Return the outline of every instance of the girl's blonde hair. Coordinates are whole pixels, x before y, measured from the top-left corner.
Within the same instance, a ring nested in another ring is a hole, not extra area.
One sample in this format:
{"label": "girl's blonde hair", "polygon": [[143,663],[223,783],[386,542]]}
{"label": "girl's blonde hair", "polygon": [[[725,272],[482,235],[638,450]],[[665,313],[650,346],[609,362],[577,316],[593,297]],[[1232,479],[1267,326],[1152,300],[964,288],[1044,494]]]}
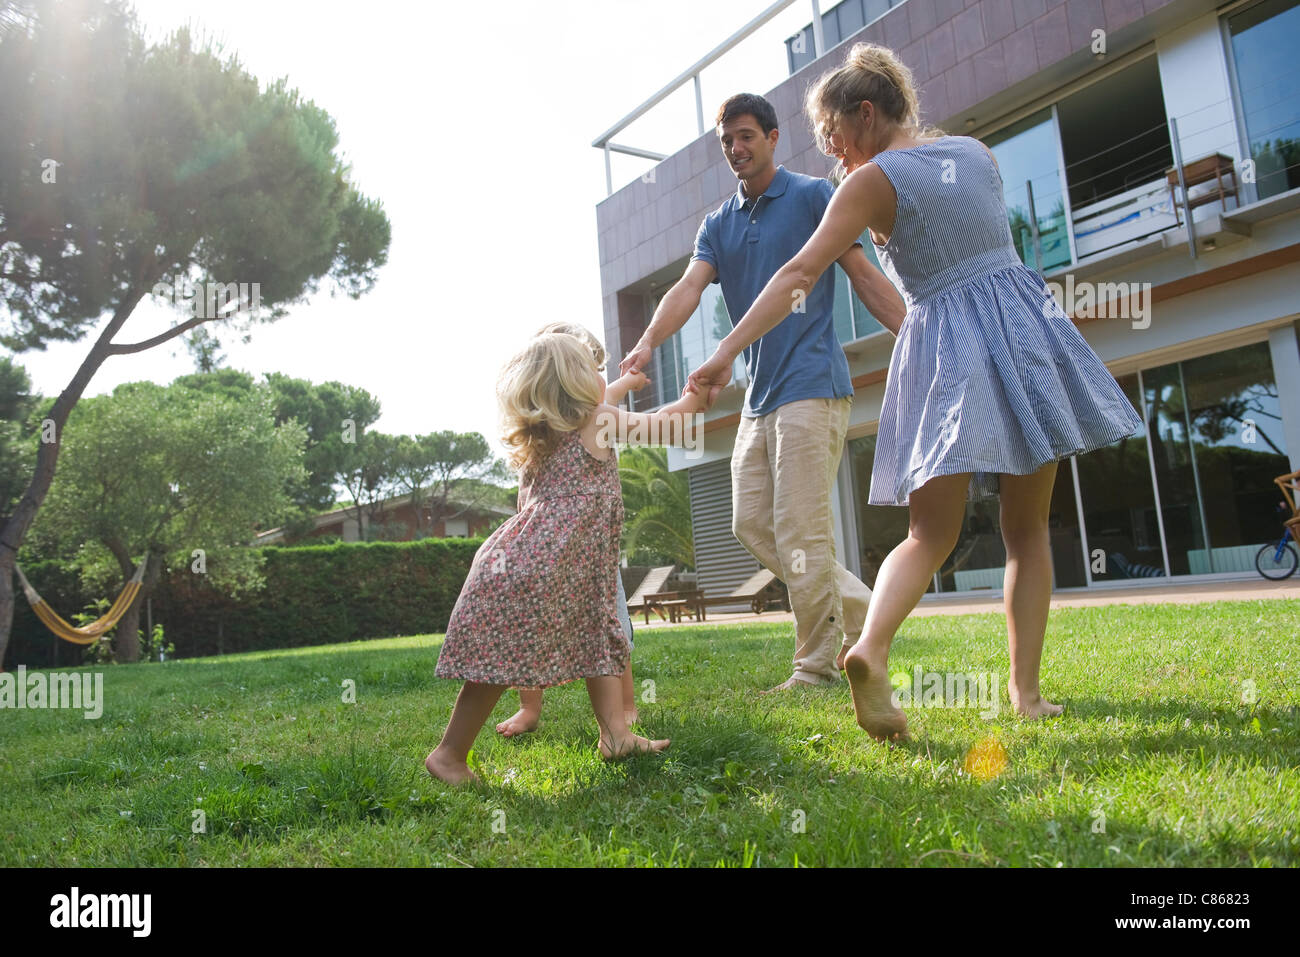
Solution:
{"label": "girl's blonde hair", "polygon": [[536,335],[554,333],[573,336],[581,341],[591,349],[598,371],[603,371],[607,360],[607,353],[602,343],[585,327],[571,322],[556,321],[547,324],[538,331]]}
{"label": "girl's blonde hair", "polygon": [[944,135],[942,130],[921,125],[918,97],[911,71],[891,49],[871,43],[857,43],[850,49],[843,66],[825,73],[807,92],[805,109],[822,152],[828,152],[831,121],[842,115],[856,112],[864,99],[910,135],[924,139]]}
{"label": "girl's blonde hair", "polygon": [[506,363],[498,380],[497,393],[502,420],[502,440],[509,449],[509,462],[523,477],[532,472],[555,450],[564,434],[582,428],[602,399],[602,390],[596,379],[596,364],[590,348],[570,334],[543,332],[534,338]]}

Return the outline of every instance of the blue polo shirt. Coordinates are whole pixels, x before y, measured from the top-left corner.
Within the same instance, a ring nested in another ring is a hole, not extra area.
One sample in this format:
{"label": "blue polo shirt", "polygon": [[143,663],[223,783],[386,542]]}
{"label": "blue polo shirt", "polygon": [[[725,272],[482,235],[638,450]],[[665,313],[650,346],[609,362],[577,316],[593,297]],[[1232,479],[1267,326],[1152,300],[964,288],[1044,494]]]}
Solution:
{"label": "blue polo shirt", "polygon": [[[772,276],[803,247],[820,223],[834,191],[829,181],[789,171],[780,165],[770,186],[757,200],[747,200],[741,189],[705,218],[698,232],[692,259],[709,263],[716,271],[733,328],[746,313]],[[743,351],[749,379],[742,416],[756,417],[768,414],[783,404],[809,398],[839,398],[853,395],[847,359],[835,333],[833,317],[835,271],[832,267],[820,278],[804,303],[805,312],[788,314],[779,324]]]}

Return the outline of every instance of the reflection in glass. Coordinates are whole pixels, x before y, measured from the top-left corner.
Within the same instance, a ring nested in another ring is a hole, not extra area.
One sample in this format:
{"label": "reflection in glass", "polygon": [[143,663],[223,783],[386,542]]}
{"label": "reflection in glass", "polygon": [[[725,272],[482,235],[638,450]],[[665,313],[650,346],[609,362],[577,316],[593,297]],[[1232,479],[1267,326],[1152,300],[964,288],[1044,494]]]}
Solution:
{"label": "reflection in glass", "polygon": [[[1111,445],[1076,458],[1094,581],[1163,576],[1165,571],[1151,477],[1145,429],[1140,426],[1134,433]],[[1119,377],[1117,381],[1135,409],[1140,408],[1137,374]]]}
{"label": "reflection in glass", "polygon": [[1156,476],[1171,574],[1189,574],[1189,552],[1205,549],[1203,514],[1197,488],[1199,481],[1189,439],[1189,426],[1179,363],[1143,371],[1141,376],[1146,407],[1151,454]]}
{"label": "reflection in glass", "polygon": [[[853,318],[854,338],[861,338],[884,329],[883,325],[877,320],[852,290],[850,283],[849,288],[849,298]],[[869,261],[878,269],[881,267],[869,231],[860,236],[864,251]]]}
{"label": "reflection in glass", "polygon": [[1211,553],[1188,553],[1190,573],[1251,571],[1256,550],[1277,535],[1276,492],[1271,479],[1290,470],[1282,427],[1282,414],[1267,343],[1260,343],[1182,362],[1188,413],[1192,423],[1196,462]]}
{"label": "reflection in glass", "polygon": [[[704,289],[698,307],[680,330],[656,349],[656,380],[653,387],[657,406],[669,403],[679,397],[689,375],[712,355],[721,341],[733,328],[719,284],[711,283]],[[743,386],[748,382],[743,356],[736,359],[732,368],[732,382]],[[663,292],[649,299],[647,303],[651,316],[669,287],[665,287]]]}
{"label": "reflection in glass", "polygon": [[[1296,94],[1300,79],[1294,53],[1300,45],[1300,5],[1294,0],[1266,0],[1228,18],[1237,82],[1251,155],[1254,160],[1258,198],[1262,199],[1300,186],[1300,98]],[[1219,152],[1233,152],[1226,147]]]}
{"label": "reflection in glass", "polygon": [[856,297],[852,290],[852,286],[846,273],[836,264],[832,266],[834,277],[833,321],[837,340],[842,344],[850,342],[855,338],[853,310],[851,303]]}
{"label": "reflection in glass", "polygon": [[[1045,271],[1071,262],[1071,254],[1065,210],[1065,198],[1059,170],[1059,145],[1055,121],[1051,110],[1047,108],[989,136],[984,142],[994,153],[1001,173],[1013,242],[1022,261],[1030,268]],[[1029,217],[1029,197],[1026,182],[1032,182],[1034,207],[1038,221],[1042,259],[1041,265],[1037,262]]]}
{"label": "reflection in glass", "polygon": [[[952,553],[939,570],[941,591],[999,590],[1003,588],[1006,557],[1000,526],[1000,498],[988,498],[968,503],[961,533]],[[1049,511],[1049,532],[1055,588],[1082,587],[1087,584],[1083,566],[1082,549],[1070,462],[1066,460],[1058,464]]]}
{"label": "reflection in glass", "polygon": [[846,447],[851,469],[860,554],[861,579],[870,587],[874,588],[881,563],[893,548],[908,536],[908,509],[895,506],[868,505],[868,500],[876,440],[875,434],[847,441]]}

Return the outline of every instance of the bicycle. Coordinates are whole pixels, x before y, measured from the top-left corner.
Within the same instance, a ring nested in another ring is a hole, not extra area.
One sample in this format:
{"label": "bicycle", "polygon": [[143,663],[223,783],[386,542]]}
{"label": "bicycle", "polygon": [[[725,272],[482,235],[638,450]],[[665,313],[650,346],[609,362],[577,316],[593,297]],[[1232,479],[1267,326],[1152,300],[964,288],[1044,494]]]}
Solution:
{"label": "bicycle", "polygon": [[1285,501],[1278,504],[1278,510],[1284,514],[1289,509],[1292,517],[1284,520],[1284,531],[1280,540],[1263,546],[1256,555],[1255,564],[1258,572],[1267,580],[1283,580],[1295,573],[1300,563],[1300,557],[1292,543],[1300,533],[1300,509],[1297,505],[1297,496],[1300,492],[1300,470],[1273,479],[1282,492]]}

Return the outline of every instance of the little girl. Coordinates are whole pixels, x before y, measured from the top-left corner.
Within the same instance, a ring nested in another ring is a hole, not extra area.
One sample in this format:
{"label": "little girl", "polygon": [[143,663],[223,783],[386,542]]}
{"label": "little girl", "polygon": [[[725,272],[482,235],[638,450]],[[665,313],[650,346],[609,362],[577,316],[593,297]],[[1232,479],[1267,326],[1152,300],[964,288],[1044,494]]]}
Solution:
{"label": "little girl", "polygon": [[[663,436],[666,442],[681,443],[684,419],[703,408],[706,401],[691,394],[649,415],[626,412],[601,402],[606,387],[591,351],[572,336],[551,333],[538,336],[506,364],[497,386],[506,443],[520,478],[519,512],[500,526],[480,547],[452,614],[435,671],[439,677],[465,679],[440,744],[425,760],[431,776],[455,784],[477,779],[467,766],[468,751],[507,687],[546,687],[584,677],[599,728],[599,750],[604,760],[617,760],[635,752],[659,752],[668,747],[669,740],[647,740],[628,731],[619,677],[628,669],[631,651],[615,610],[616,588],[610,569],[617,561],[623,514],[621,491],[612,447],[618,437],[633,435]],[[633,389],[649,381],[635,373]]]}
{"label": "little girl", "polygon": [[[540,688],[519,688],[520,709],[508,719],[496,725],[496,731],[507,738],[533,731],[538,727],[544,694]],[[604,347],[588,329],[576,323],[552,322],[540,329],[537,334],[555,333],[573,336],[591,350],[598,371],[603,371],[606,363],[606,353]],[[617,586],[616,611],[630,646],[634,648],[632,641],[632,627],[626,604],[626,598],[618,563],[610,570]],[[629,727],[638,719],[631,665],[620,677],[625,715]],[[625,376],[605,386],[603,402],[613,406],[620,406],[626,394],[636,388],[636,377]]]}
{"label": "little girl", "polygon": [[1058,460],[1118,441],[1143,426],[1140,418],[1102,362],[1016,253],[1008,223],[1002,180],[991,151],[969,136],[941,136],[919,125],[917,94],[908,68],[884,46],[854,44],[843,66],[824,75],[808,92],[807,111],[825,151],[838,159],[845,175],[815,233],[798,253],[776,273],[712,358],[691,376],[687,388],[711,393],[726,383],[734,356],[780,321],[849,245],[869,228],[883,268],[909,305],[894,345],[883,399],[869,498],[871,504],[909,505],[909,534],[881,564],[861,638],[842,655],[859,725],[878,740],[906,737],[907,719],[893,701],[886,660],[896,630],[919,600],[958,540],[969,496],[993,492],[1000,495],[1000,524],[1007,557],[1004,576],[1011,672],[1007,687],[1014,710],[1032,719],[1062,712],[1040,694],[1039,671],[1052,584],[1049,512]]}

